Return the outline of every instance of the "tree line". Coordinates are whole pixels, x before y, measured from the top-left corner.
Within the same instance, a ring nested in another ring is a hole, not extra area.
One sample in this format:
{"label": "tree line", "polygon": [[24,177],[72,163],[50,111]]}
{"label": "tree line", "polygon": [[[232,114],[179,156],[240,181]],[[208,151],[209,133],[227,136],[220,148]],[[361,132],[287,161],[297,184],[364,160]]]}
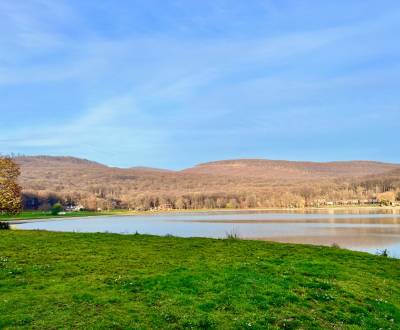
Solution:
{"label": "tree line", "polygon": [[400,202],[400,190],[384,190],[375,185],[371,190],[366,190],[360,185],[349,184],[346,188],[338,190],[332,189],[324,193],[319,189],[307,186],[297,188],[290,191],[275,188],[270,190],[254,192],[238,192],[234,193],[216,192],[198,192],[183,194],[163,193],[147,193],[123,194],[113,193],[109,195],[103,192],[97,194],[84,192],[69,194],[49,192],[24,192],[23,197],[24,208],[29,209],[49,210],[55,203],[59,202],[65,206],[80,206],[85,209],[94,210],[103,209],[159,210],[164,209],[213,209],[218,208],[222,209],[253,208],[290,208],[317,207],[333,205],[353,205],[372,204],[393,205]]}

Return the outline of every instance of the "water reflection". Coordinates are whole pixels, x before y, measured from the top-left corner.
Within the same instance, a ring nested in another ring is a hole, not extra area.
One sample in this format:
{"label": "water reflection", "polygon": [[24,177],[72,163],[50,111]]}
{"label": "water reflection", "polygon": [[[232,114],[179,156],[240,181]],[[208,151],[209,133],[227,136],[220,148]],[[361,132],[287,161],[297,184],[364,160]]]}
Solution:
{"label": "water reflection", "polygon": [[377,209],[371,210],[355,209],[353,210],[305,210],[257,212],[232,211],[226,212],[173,213],[141,216],[120,216],[65,219],[19,224],[16,228],[27,229],[41,229],[55,231],[95,232],[132,233],[136,232],[149,234],[162,235],[170,234],[185,237],[209,237],[220,238],[225,237],[227,233],[234,232],[243,238],[275,241],[282,242],[328,245],[337,244],[341,247],[374,253],[378,250],[388,249],[391,255],[400,258],[400,215],[398,210]]}

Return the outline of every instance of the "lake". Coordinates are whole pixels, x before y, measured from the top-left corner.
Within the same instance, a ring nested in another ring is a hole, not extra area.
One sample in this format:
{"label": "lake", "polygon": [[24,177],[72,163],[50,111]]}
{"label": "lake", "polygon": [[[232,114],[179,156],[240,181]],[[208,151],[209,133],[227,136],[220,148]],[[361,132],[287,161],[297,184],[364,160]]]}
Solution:
{"label": "lake", "polygon": [[130,234],[134,233],[160,235],[171,235],[183,237],[202,237],[223,238],[230,234],[235,234],[244,239],[270,240],[278,242],[301,243],[330,246],[336,244],[343,248],[374,253],[386,249],[392,257],[400,258],[400,210],[377,209],[332,210],[256,211],[225,211],[203,212],[183,212],[146,215],[93,217],[45,220],[26,223],[15,225],[19,229],[33,229],[55,231],[84,232],[105,232],[125,234]]}

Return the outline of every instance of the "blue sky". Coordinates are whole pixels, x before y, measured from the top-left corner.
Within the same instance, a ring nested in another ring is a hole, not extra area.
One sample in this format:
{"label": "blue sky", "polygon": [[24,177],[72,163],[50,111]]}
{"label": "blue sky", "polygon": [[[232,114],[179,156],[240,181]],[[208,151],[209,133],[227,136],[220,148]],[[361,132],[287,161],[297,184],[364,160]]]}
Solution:
{"label": "blue sky", "polygon": [[320,161],[362,159],[400,162],[400,1],[339,0],[335,1],[270,0],[175,0],[101,0],[0,0],[0,153],[67,155],[87,158],[111,165],[125,167],[139,165],[179,169],[210,160],[241,158],[258,158]]}

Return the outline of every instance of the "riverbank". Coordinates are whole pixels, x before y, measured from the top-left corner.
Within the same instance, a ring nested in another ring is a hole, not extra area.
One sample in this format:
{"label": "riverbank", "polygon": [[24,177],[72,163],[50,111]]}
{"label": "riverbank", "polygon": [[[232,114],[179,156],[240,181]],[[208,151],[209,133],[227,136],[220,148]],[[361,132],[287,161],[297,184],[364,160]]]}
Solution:
{"label": "riverbank", "polygon": [[395,329],[400,322],[400,260],[381,257],[334,248],[252,241],[165,237],[137,235],[58,233],[35,231],[5,231],[0,232],[0,328],[63,328],[67,323],[70,328],[158,328],[239,329],[286,328]]}
{"label": "riverbank", "polygon": [[126,215],[130,216],[135,215],[147,215],[169,213],[183,213],[230,212],[297,212],[302,213],[321,211],[320,212],[352,212],[373,210],[386,212],[391,211],[394,213],[400,213],[400,207],[382,206],[373,206],[367,205],[365,206],[346,206],[322,207],[318,208],[314,207],[310,208],[262,208],[240,209],[179,209],[157,210],[142,211],[124,210],[94,211],[84,211],[70,212],[60,215],[54,215],[50,212],[42,211],[23,211],[22,213],[15,215],[0,215],[0,221],[25,222],[20,220],[55,219],[64,218],[70,218],[96,216],[121,216]]}
{"label": "riverbank", "polygon": [[138,213],[124,210],[111,210],[109,211],[83,211],[67,212],[64,214],[54,215],[48,211],[24,211],[16,215],[0,215],[0,221],[6,221],[12,223],[21,223],[26,222],[30,220],[50,220],[66,218],[77,218],[81,217],[102,216],[125,215],[133,215]]}

